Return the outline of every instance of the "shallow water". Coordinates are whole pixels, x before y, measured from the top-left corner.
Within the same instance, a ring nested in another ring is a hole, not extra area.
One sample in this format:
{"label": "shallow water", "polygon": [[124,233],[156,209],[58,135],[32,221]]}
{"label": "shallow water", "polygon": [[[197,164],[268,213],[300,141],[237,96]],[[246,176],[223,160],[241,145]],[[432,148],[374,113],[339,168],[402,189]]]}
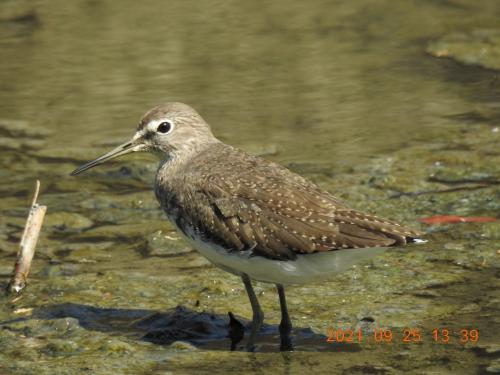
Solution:
{"label": "shallow water", "polygon": [[[264,3],[225,1],[189,2],[75,1],[9,1],[0,3],[0,211],[0,284],[8,281],[36,177],[42,181],[41,202],[49,206],[27,291],[21,299],[4,298],[0,307],[0,374],[91,373],[207,373],[237,371],[241,373],[298,372],[464,374],[499,371],[498,257],[500,234],[499,223],[422,226],[416,219],[434,215],[499,216],[500,154],[499,150],[500,88],[497,71],[463,62],[439,43],[441,59],[425,52],[430,44],[448,34],[498,28],[500,5],[496,0],[395,1],[295,1]],[[156,162],[148,156],[135,156],[91,170],[77,179],[67,176],[71,170],[130,137],[139,118],[149,107],[165,100],[185,101],[199,110],[222,140],[286,165],[355,206],[427,231],[429,244],[391,251],[325,282],[289,288],[287,295],[295,330],[296,353],[280,353],[278,336],[279,306],[272,285],[256,284],[268,325],[262,330],[257,353],[229,352],[229,341],[225,336],[228,310],[244,321],[252,315],[241,281],[211,266],[180,240],[161,213],[150,189]],[[326,343],[328,327],[364,333],[360,343]],[[432,329],[451,329],[452,337],[449,344],[434,343]],[[480,331],[479,341],[460,343],[462,329]],[[420,331],[422,342],[403,342],[405,328]],[[392,342],[375,342],[375,333],[393,332]]]}

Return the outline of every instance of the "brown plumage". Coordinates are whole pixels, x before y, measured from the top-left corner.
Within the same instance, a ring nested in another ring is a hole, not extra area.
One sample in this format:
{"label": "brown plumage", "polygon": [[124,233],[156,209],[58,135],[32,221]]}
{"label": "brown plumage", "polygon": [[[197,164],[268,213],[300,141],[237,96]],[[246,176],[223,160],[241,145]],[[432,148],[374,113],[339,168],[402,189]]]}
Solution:
{"label": "brown plumage", "polygon": [[277,164],[249,154],[220,142],[213,142],[201,151],[191,157],[189,161],[173,168],[168,162],[158,171],[156,194],[164,209],[176,222],[181,230],[187,231],[187,227],[193,228],[207,240],[220,244],[230,251],[250,251],[256,255],[273,259],[294,260],[296,255],[347,248],[380,247],[405,244],[407,240],[419,236],[418,232],[404,227],[394,222],[351,209],[335,197],[304,178]]}

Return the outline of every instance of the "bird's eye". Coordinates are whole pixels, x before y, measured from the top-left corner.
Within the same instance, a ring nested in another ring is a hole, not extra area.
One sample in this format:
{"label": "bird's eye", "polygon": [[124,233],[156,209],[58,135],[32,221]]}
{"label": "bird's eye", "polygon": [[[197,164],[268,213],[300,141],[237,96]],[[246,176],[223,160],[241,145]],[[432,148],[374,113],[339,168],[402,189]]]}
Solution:
{"label": "bird's eye", "polygon": [[157,130],[160,133],[168,133],[171,129],[171,124],[168,122],[163,122],[158,125]]}

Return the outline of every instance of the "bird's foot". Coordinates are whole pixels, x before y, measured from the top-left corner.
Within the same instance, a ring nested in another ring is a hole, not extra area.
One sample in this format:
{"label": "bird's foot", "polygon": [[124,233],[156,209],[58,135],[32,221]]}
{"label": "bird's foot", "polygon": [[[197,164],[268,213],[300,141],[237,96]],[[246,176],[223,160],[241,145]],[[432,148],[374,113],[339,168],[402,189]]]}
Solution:
{"label": "bird's foot", "polygon": [[287,335],[288,336],[281,336],[280,339],[281,343],[280,344],[280,351],[294,351],[294,349],[291,336]]}

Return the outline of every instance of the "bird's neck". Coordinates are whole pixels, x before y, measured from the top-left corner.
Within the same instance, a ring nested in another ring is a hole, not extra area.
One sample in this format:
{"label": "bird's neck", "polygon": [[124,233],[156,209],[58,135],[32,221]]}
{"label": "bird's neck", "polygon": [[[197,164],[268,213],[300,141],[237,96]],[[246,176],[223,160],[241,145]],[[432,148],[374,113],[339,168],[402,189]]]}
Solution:
{"label": "bird's neck", "polygon": [[155,194],[162,207],[170,217],[175,217],[176,213],[176,202],[182,194],[183,190],[191,188],[185,182],[186,177],[189,176],[189,168],[194,158],[199,155],[210,151],[210,147],[215,147],[222,143],[215,138],[212,141],[197,145],[191,148],[187,148],[177,149],[167,154],[161,155],[161,160],[157,170],[155,182]]}
{"label": "bird's neck", "polygon": [[196,141],[187,142],[171,151],[159,154],[160,160],[158,171],[162,170],[164,174],[173,175],[178,172],[182,173],[182,170],[189,164],[191,159],[207,149],[220,142],[217,138],[213,137],[202,142]]}

